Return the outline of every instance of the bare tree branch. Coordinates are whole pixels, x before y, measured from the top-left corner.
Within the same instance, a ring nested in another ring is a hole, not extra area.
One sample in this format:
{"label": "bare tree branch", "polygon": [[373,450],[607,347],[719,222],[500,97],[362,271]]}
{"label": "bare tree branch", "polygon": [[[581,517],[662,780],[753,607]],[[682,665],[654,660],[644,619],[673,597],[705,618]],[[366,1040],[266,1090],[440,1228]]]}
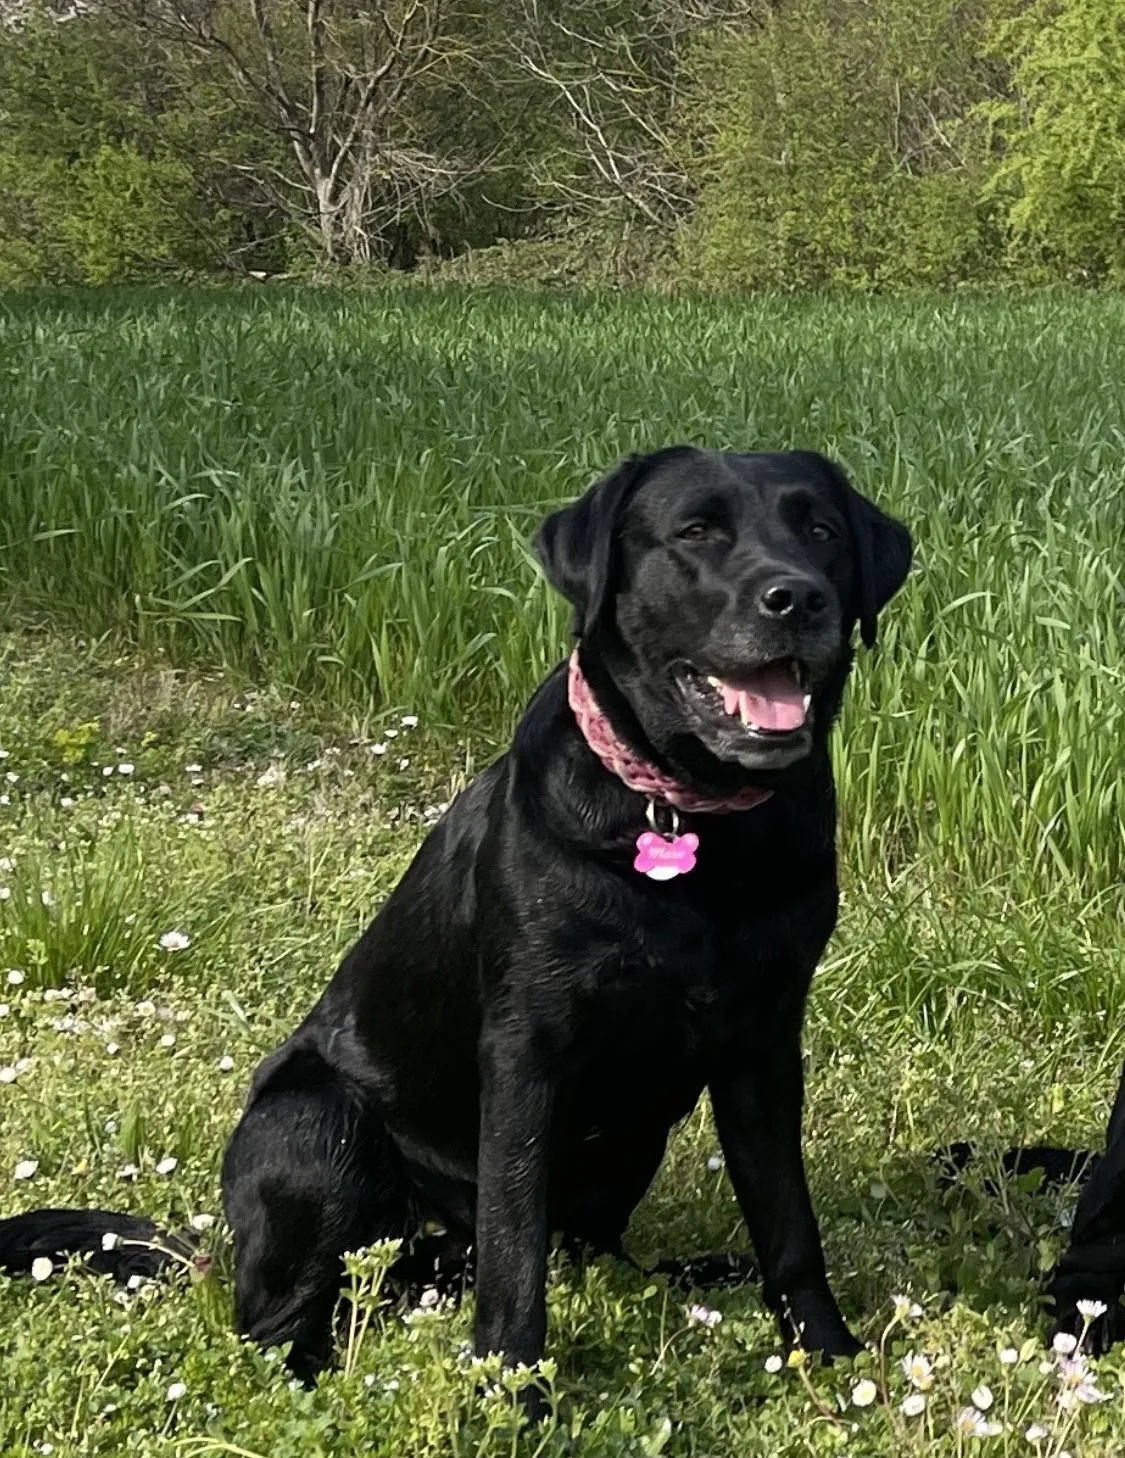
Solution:
{"label": "bare tree branch", "polygon": [[347,262],[373,257],[382,246],[381,236],[408,215],[420,216],[434,199],[455,189],[473,169],[461,158],[432,156],[413,142],[409,106],[418,86],[455,53],[443,32],[445,0],[199,0],[102,0],[160,38],[162,42],[215,60],[291,151],[296,165],[292,174],[276,163],[258,163],[238,169],[255,179],[272,203],[300,224],[314,223],[325,262]]}

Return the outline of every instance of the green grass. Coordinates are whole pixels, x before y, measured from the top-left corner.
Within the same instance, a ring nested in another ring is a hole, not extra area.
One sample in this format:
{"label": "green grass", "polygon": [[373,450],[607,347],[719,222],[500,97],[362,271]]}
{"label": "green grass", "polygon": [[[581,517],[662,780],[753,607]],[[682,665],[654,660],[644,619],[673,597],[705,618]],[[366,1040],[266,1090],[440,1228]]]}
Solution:
{"label": "green grass", "polygon": [[[859,657],[839,737],[845,913],[815,987],[809,1018],[809,1165],[834,1281],[852,1325],[873,1347],[855,1368],[766,1371],[777,1342],[754,1289],[712,1297],[724,1320],[713,1331],[689,1324],[683,1297],[614,1264],[552,1271],[550,1347],[560,1421],[521,1438],[502,1394],[484,1398],[462,1355],[472,1309],[404,1322],[401,1308],[380,1308],[338,1372],[307,1395],[231,1334],[226,1273],[147,1288],[119,1305],[105,1282],[56,1273],[39,1287],[0,1279],[0,1454],[295,1454],[680,1455],[1119,1454],[1125,1446],[1125,1367],[1117,1355],[1100,1364],[1107,1402],[1074,1415],[1057,1409],[1058,1375],[1043,1373],[1037,1274],[1057,1253],[1070,1196],[936,1188],[926,1151],[972,1132],[995,1151],[1020,1138],[1099,1142],[1122,1053],[1125,946],[1121,529],[1125,450],[1125,302],[1064,297],[943,303],[701,302],[259,291],[255,293],[51,295],[7,301],[0,315],[0,613],[18,627],[0,645],[0,839],[0,1067],[21,1070],[0,1088],[0,1212],[46,1203],[102,1203],[179,1219],[218,1211],[218,1159],[255,1060],[293,1025],[411,857],[428,817],[500,745],[534,684],[561,653],[567,615],[539,580],[523,543],[539,516],[625,452],[680,438],[746,447],[800,444],[826,448],[915,529],[919,568],[887,616],[878,652]],[[745,1240],[705,1108],[685,1124],[630,1236],[638,1254],[692,1253]],[[912,1348],[936,1363],[926,1413],[907,1419],[899,1358]],[[984,1381],[1004,1436],[958,1437],[952,1424]],[[850,1392],[869,1373],[891,1401],[856,1409]],[[926,1310],[883,1335],[903,1290]],[[1053,1431],[1038,1451],[1021,1436],[1033,1420]],[[186,951],[160,948],[171,928],[191,936]]]}
{"label": "green grass", "polygon": [[626,452],[682,439],[741,447],[814,444],[842,458],[860,486],[902,513],[917,530],[919,568],[851,702],[844,730],[849,853],[870,874],[925,853],[953,871],[1006,875],[1011,863],[1102,890],[1123,879],[1125,798],[1117,758],[1125,727],[1121,530],[1125,484],[1125,300],[1065,297],[948,303],[705,302],[257,291],[244,293],[47,295],[7,302],[0,317],[5,407],[0,433],[0,573],[13,610],[50,613],[94,634],[112,630],[186,660],[228,664],[360,721],[410,702],[433,723],[502,734],[560,649],[566,614],[535,575],[524,541],[540,516]]}

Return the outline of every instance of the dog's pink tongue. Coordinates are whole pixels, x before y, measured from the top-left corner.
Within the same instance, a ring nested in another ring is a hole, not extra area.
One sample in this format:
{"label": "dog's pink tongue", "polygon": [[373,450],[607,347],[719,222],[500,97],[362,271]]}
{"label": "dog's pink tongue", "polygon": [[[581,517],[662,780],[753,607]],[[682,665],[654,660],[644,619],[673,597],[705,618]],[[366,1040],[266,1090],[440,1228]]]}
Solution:
{"label": "dog's pink tongue", "polygon": [[725,711],[760,729],[777,732],[789,731],[801,727],[806,719],[804,692],[790,666],[781,663],[769,665],[751,674],[738,685],[722,682],[721,691]]}

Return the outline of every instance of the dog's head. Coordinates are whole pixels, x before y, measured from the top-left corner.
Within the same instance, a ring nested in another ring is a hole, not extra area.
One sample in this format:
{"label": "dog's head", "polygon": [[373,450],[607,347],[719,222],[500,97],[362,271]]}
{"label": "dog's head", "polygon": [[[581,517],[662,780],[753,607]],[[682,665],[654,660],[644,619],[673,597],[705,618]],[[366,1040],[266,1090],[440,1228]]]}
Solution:
{"label": "dog's head", "polygon": [[546,519],[535,542],[549,581],[571,601],[585,660],[603,668],[649,743],[667,762],[709,782],[731,783],[731,771],[778,771],[805,758],[825,736],[837,711],[851,660],[850,639],[857,622],[865,645],[875,643],[877,615],[905,580],[912,559],[908,530],[854,490],[840,469],[821,455],[804,451],[744,454],[679,446],[626,460],[576,502]]}

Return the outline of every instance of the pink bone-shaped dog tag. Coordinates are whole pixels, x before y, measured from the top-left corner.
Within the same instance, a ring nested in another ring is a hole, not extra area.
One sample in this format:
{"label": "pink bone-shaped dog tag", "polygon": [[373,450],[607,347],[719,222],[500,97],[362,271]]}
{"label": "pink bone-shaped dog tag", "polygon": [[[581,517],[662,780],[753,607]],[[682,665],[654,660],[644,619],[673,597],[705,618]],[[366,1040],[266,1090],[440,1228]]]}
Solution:
{"label": "pink bone-shaped dog tag", "polygon": [[637,842],[637,854],[633,864],[635,870],[655,880],[667,880],[691,871],[695,867],[699,838],[693,833],[666,838],[658,833],[647,831],[639,836]]}

